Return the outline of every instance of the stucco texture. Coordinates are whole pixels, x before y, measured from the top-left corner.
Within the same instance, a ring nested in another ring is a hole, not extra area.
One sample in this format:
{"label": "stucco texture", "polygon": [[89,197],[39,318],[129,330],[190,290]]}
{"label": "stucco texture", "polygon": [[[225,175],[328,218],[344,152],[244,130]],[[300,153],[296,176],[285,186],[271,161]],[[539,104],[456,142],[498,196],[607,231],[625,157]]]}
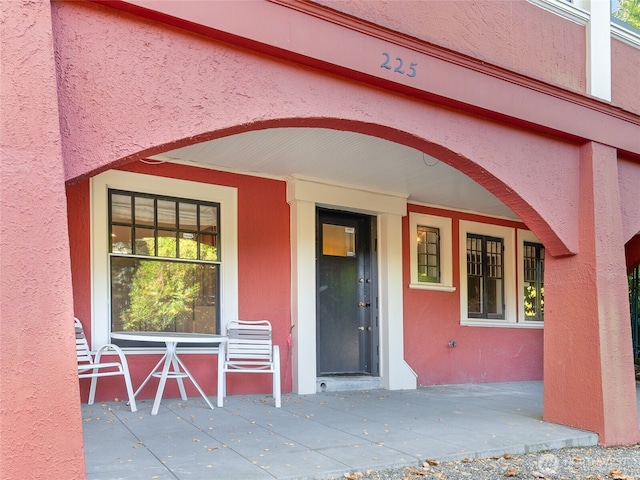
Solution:
{"label": "stucco texture", "polygon": [[2,107],[0,141],[0,189],[2,193],[0,212],[2,233],[0,248],[0,274],[2,317],[0,321],[0,378],[0,476],[3,480],[33,478],[84,478],[83,450],[71,299],[71,287],[65,203],[64,173],[59,138],[57,100],[49,2],[0,2],[2,13],[0,19],[2,61],[0,99]]}
{"label": "stucco texture", "polygon": [[575,24],[525,1],[499,0],[463,1],[431,0],[427,3],[418,1],[320,0],[318,3],[411,36],[535,78],[581,92],[586,92],[586,42],[585,27]]}
{"label": "stucco texture", "polygon": [[459,169],[490,190],[514,211],[543,241],[552,254],[575,252],[577,228],[576,221],[578,148],[573,144],[526,132],[510,125],[500,124],[376,89],[237,49],[171,28],[133,20],[128,15],[85,4],[61,3],[53,10],[60,81],[63,145],[67,180],[72,181],[116,163],[199,141],[249,129],[273,126],[318,126],[359,131],[418,148]]}

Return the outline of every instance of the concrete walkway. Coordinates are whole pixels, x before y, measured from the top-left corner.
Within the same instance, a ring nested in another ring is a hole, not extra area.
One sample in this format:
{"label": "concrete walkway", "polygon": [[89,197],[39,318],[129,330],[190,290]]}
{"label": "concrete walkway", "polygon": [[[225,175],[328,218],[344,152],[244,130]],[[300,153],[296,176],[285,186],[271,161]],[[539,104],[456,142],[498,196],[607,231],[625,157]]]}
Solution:
{"label": "concrete walkway", "polygon": [[87,479],[218,479],[231,480],[344,478],[343,473],[406,466],[416,466],[428,458],[443,461],[466,458],[498,456],[507,453],[515,454],[574,446],[596,445],[599,437],[595,434],[542,421],[542,382],[509,383],[421,387],[414,391],[395,391],[381,390],[319,393],[314,395],[283,395],[282,409],[276,409],[270,396],[229,396],[223,408],[209,409],[201,398],[193,397],[186,402],[176,399],[164,400],[157,416],[150,416],[152,400],[138,401],[138,412],[132,414],[124,403],[109,402],[82,407],[87,471]]}

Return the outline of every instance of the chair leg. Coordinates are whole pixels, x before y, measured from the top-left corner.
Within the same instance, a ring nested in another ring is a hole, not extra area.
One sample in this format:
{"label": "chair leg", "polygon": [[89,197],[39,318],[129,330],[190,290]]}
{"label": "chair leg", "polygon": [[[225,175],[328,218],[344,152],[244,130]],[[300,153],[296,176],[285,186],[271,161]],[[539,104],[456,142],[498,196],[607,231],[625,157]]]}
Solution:
{"label": "chair leg", "polygon": [[281,405],[281,387],[280,364],[280,359],[279,346],[273,346],[273,359],[274,363],[273,380],[273,394],[275,401],[275,407],[280,409]]}
{"label": "chair leg", "polygon": [[133,390],[132,385],[131,379],[128,370],[125,370],[123,373],[125,380],[126,387],[129,400],[129,404],[132,412],[137,412],[137,407]]}
{"label": "chair leg", "polygon": [[94,403],[95,395],[97,384],[97,379],[98,369],[94,369],[93,372],[94,375],[91,380],[88,401],[88,405],[92,405]]}
{"label": "chair leg", "polygon": [[217,407],[223,407],[223,400],[226,393],[225,388],[225,374],[224,367],[225,351],[225,347],[222,342],[219,346],[218,356],[217,389]]}

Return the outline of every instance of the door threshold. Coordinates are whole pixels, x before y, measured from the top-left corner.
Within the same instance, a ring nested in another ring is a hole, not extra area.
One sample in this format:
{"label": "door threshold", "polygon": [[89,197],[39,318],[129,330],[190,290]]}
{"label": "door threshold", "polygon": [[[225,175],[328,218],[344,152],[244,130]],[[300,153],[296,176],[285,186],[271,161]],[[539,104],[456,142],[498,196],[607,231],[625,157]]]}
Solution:
{"label": "door threshold", "polygon": [[359,375],[355,376],[333,376],[317,377],[316,381],[317,393],[326,392],[346,391],[369,390],[373,390],[381,388],[381,378],[364,375]]}

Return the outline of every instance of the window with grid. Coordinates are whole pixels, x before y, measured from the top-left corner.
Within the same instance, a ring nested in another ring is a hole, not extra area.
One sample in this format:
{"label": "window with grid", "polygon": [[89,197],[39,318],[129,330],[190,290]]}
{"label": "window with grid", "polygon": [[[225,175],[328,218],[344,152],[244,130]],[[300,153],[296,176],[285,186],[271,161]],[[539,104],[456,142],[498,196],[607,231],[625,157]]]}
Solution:
{"label": "window with grid", "polygon": [[425,282],[440,283],[440,231],[438,228],[420,225],[417,225],[417,256],[418,282]]}
{"label": "window with grid", "polygon": [[220,281],[220,257],[219,238],[220,204],[119,190],[109,190],[108,196],[110,241],[109,246],[111,317],[111,331],[164,331],[210,333],[219,333],[220,306],[218,301]]}
{"label": "window with grid", "polygon": [[524,250],[523,254],[524,262],[523,268],[524,270],[524,310],[525,320],[534,321],[544,321],[544,264],[545,250],[542,244],[530,242],[524,242],[523,246]]}
{"label": "window with grid", "polygon": [[504,255],[503,240],[499,238],[473,234],[467,234],[467,296],[468,316],[472,318],[505,319],[504,290]]}

